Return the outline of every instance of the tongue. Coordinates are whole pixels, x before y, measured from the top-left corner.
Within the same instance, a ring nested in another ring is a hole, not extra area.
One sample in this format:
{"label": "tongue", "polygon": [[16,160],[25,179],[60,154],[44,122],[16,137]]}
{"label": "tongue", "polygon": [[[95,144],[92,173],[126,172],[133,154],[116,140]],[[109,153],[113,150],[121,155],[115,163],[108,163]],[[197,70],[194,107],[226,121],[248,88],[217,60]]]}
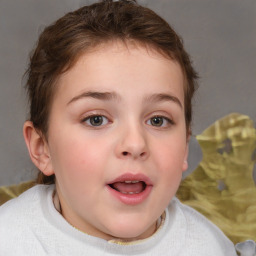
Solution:
{"label": "tongue", "polygon": [[145,186],[143,185],[146,183],[142,182],[132,183],[119,182],[115,182],[117,183],[113,183],[112,186],[113,188],[122,193],[130,193],[128,192],[135,193],[139,193],[143,191]]}

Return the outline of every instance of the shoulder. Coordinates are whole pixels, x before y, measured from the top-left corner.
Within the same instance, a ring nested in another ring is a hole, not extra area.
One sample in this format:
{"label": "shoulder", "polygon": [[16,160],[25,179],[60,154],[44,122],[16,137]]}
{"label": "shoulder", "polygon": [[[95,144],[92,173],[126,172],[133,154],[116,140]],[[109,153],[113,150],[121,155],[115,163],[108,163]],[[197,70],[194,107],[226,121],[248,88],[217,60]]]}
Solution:
{"label": "shoulder", "polygon": [[204,235],[202,236],[207,235],[211,236],[213,235],[217,237],[226,238],[226,237],[222,231],[215,225],[211,222],[204,216],[200,213],[194,209],[188,206],[183,204],[177,199],[175,199],[175,203],[176,207],[178,207],[183,214],[186,220],[188,231],[193,232],[199,233],[198,236],[200,235],[199,231],[204,232],[200,234]]}
{"label": "shoulder", "polygon": [[[30,255],[28,252],[28,248],[32,248],[33,237],[37,230],[41,230],[45,223],[43,219],[44,212],[43,214],[44,205],[49,195],[53,193],[54,186],[42,185],[36,185],[23,193],[18,197],[7,202],[0,207],[0,240],[2,245],[5,245],[0,247],[0,255]],[[36,248],[35,246],[31,250],[37,248],[38,253],[41,249],[39,244]],[[39,255],[45,255],[43,254],[36,254]]]}
{"label": "shoulder", "polygon": [[177,212],[181,216],[179,217],[184,219],[186,226],[186,235],[185,246],[193,251],[200,250],[205,253],[198,255],[217,255],[221,256],[221,255],[225,256],[227,255],[231,256],[236,255],[234,246],[233,244],[218,227],[211,222],[205,217],[201,214],[192,208],[183,204],[175,197],[169,207],[175,207]]}
{"label": "shoulder", "polygon": [[30,213],[33,208],[38,204],[39,204],[42,199],[42,198],[47,197],[48,192],[53,189],[51,186],[43,185],[37,185],[29,189],[16,198],[12,199],[8,201],[0,207],[0,220],[2,220],[6,218],[14,217],[15,216],[16,218],[23,213]]}
{"label": "shoulder", "polygon": [[46,200],[48,194],[52,192],[54,188],[50,186],[42,185],[36,185],[23,193],[18,197],[8,201],[0,207],[0,240],[5,238],[8,239],[8,233],[11,237],[13,236],[12,232],[25,229],[32,223],[35,218],[39,217],[42,208],[41,203]]}

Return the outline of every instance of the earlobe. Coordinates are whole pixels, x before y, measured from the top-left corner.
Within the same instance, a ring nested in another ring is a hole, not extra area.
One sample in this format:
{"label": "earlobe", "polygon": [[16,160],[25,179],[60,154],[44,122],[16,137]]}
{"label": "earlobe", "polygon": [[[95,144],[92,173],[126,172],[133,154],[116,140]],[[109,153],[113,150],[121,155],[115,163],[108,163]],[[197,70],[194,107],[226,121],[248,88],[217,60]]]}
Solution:
{"label": "earlobe", "polygon": [[187,161],[189,150],[189,144],[190,136],[188,136],[187,141],[185,152],[184,157],[183,167],[182,170],[185,171],[188,169],[188,161]]}
{"label": "earlobe", "polygon": [[54,174],[51,161],[48,144],[43,137],[34,127],[33,123],[30,121],[26,121],[23,128],[23,133],[24,137],[29,153],[30,157],[32,161],[38,169],[48,176]]}
{"label": "earlobe", "polygon": [[184,173],[188,168],[188,164],[187,160],[184,160],[183,164],[183,168],[182,169]]}

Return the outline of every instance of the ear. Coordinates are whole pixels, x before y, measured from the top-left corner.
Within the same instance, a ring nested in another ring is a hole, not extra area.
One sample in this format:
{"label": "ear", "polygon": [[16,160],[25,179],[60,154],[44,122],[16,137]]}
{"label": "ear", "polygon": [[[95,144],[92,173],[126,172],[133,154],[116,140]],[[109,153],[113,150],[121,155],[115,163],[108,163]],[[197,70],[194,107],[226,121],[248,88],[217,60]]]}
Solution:
{"label": "ear", "polygon": [[51,161],[48,144],[47,142],[43,137],[34,127],[32,122],[30,121],[26,121],[23,128],[23,133],[24,137],[29,153],[31,159],[35,166],[47,176],[54,174]]}
{"label": "ear", "polygon": [[189,145],[190,135],[188,135],[186,145],[184,156],[184,160],[182,168],[183,172],[185,172],[188,168],[188,161],[187,161],[189,150]]}

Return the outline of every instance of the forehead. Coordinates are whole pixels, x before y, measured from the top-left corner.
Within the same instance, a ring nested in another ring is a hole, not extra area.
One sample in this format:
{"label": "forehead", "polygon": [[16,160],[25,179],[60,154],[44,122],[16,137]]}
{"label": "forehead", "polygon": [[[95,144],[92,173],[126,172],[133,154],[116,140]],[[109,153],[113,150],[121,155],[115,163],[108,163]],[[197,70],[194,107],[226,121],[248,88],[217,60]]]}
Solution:
{"label": "forehead", "polygon": [[60,76],[57,82],[57,94],[66,90],[76,93],[83,89],[85,85],[89,86],[93,85],[99,88],[96,89],[107,90],[109,85],[118,89],[124,90],[126,84],[131,89],[134,84],[138,85],[144,83],[148,83],[148,88],[153,83],[157,83],[167,85],[179,82],[179,86],[170,86],[170,89],[178,89],[181,93],[183,102],[184,86],[184,78],[182,70],[178,62],[162,54],[154,48],[147,45],[143,45],[135,42],[124,43],[119,41],[115,41],[99,45],[91,50],[85,52],[79,56],[75,64],[68,70]]}

